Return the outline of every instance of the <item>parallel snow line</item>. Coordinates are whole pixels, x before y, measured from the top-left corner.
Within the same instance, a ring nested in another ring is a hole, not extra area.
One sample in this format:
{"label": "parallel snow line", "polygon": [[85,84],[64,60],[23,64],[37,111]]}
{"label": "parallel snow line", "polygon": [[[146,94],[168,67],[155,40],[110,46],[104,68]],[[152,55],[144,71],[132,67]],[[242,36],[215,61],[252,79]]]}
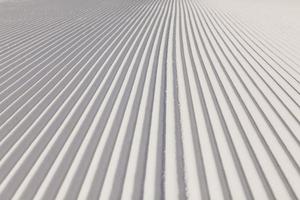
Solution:
{"label": "parallel snow line", "polygon": [[[300,160],[298,155],[300,150],[300,55],[299,24],[295,21],[297,3],[292,3],[293,9],[285,2],[279,0],[276,4],[265,2],[236,1],[226,0],[220,4],[213,0],[111,0],[89,1],[73,0],[51,1],[42,2],[37,1],[0,3],[0,199],[158,199],[300,199]],[[285,18],[280,20],[274,13],[274,22],[264,25],[265,21],[257,22],[255,9],[258,5],[271,15],[280,5]],[[291,26],[285,30],[279,30]]]}

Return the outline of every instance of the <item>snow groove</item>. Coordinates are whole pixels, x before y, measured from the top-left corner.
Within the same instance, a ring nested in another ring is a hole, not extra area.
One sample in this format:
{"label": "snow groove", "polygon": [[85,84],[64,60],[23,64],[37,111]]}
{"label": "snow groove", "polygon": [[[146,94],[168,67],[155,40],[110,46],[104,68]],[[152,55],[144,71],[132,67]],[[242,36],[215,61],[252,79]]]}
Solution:
{"label": "snow groove", "polygon": [[[260,2],[229,0],[224,1],[210,0],[98,0],[76,0],[46,1],[0,1],[0,199],[175,199],[300,199],[300,24],[293,19],[300,14],[300,4],[296,2],[272,1],[264,0]],[[276,16],[276,8],[286,15],[284,19]],[[261,11],[264,7],[266,19],[261,18]],[[270,16],[275,22],[267,21]]]}

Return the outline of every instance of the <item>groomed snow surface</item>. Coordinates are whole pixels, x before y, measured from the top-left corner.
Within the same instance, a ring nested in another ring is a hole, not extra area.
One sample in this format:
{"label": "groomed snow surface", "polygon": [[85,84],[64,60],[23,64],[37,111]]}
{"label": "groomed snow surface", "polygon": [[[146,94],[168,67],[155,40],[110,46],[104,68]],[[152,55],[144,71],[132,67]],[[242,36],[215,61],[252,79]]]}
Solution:
{"label": "groomed snow surface", "polygon": [[300,199],[300,3],[292,0],[99,0],[40,0],[6,1],[0,2],[0,200],[54,199],[63,200],[122,199],[126,200],[187,199],[195,200],[206,199],[222,200],[263,199]]}

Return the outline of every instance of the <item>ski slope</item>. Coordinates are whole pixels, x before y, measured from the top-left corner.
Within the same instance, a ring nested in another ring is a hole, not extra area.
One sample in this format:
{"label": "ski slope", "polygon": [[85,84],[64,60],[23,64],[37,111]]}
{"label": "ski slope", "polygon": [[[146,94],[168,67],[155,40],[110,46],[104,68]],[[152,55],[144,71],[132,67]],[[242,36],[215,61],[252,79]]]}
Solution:
{"label": "ski slope", "polygon": [[6,0],[0,2],[0,200],[78,199],[83,200],[102,199],[146,200],[163,199],[171,200],[182,199],[201,200],[244,199],[300,199],[300,3],[292,0],[253,0],[65,0]]}

